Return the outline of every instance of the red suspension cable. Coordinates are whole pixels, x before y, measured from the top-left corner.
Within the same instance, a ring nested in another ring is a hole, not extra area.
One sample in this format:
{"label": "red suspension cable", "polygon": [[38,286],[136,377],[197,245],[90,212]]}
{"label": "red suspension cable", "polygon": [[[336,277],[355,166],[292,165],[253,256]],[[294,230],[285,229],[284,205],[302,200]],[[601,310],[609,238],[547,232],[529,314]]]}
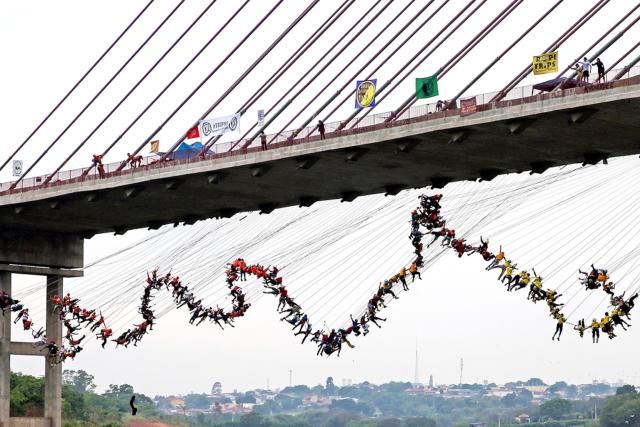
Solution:
{"label": "red suspension cable", "polygon": [[36,127],[19,146],[0,167],[0,172],[28,142],[33,136],[67,99],[75,90],[96,67],[128,31],[146,11],[155,0],[150,0],[147,4],[127,26],[124,30],[111,44],[96,61],[64,96],[58,103]]}
{"label": "red suspension cable", "polygon": [[[382,93],[390,83],[394,80],[406,69],[406,72],[391,88],[380,97],[376,99],[376,104],[379,105],[391,93],[427,59],[445,42],[474,14],[488,1],[483,0],[468,14],[464,17],[428,52],[419,59],[414,65],[410,66],[414,61],[424,50],[428,48],[452,25],[474,4],[475,0],[468,2],[446,25],[441,28],[439,32],[426,43],[424,47],[420,50],[392,76],[387,83],[381,87],[378,93]],[[368,109],[364,113],[350,128],[354,127],[374,109]],[[347,125],[361,110],[358,110],[349,118],[341,123],[341,128]]]}
{"label": "red suspension cable", "polygon": [[140,85],[166,57],[175,47],[190,31],[210,9],[217,0],[211,0],[205,8],[187,28],[170,46],[150,68],[145,73],[137,82],[120,100],[102,120],[87,136],[49,176],[45,180],[42,185],[46,185],[51,180],[55,174],[61,170],[64,166],[87,142],[118,109]]}
{"label": "red suspension cable", "polygon": [[[577,31],[603,8],[610,0],[600,0],[575,22],[557,39],[542,52],[544,53],[552,52],[556,50]],[[526,67],[490,100],[489,103],[494,103],[499,101],[505,97],[507,93],[524,79],[531,72],[532,68],[531,62]]]}
{"label": "red suspension cable", "polygon": [[[442,78],[470,52],[474,48],[489,34],[507,17],[518,7],[521,5],[524,0],[514,0],[504,9],[486,26],[461,50],[435,73],[439,80]],[[403,108],[402,106],[393,112],[391,117],[385,121],[396,120],[416,102],[418,102],[414,92],[410,98],[411,100]]]}
{"label": "red suspension cable", "polygon": [[10,190],[14,189],[25,177],[54,146],[79,118],[110,85],[124,69],[137,55],[155,35],[173,15],[180,7],[184,4],[185,0],[181,0],[154,30],[115,73],[112,76],[108,81],[92,99],[85,106],[66,127],[50,144],[22,175],[18,180],[13,183],[9,189]]}
{"label": "red suspension cable", "polygon": [[[103,159],[109,151],[110,152],[124,136],[159,99],[182,75],[196,60],[242,11],[251,0],[245,0],[240,6],[225,22],[221,27],[219,27],[213,35],[188,62],[154,98],[138,115],[125,129],[107,148],[102,154]],[[86,176],[90,172],[91,168],[87,168],[83,171],[82,176]]]}
{"label": "red suspension cable", "polygon": [[[293,21],[267,49],[246,71],[220,96],[192,127],[198,125],[200,120],[204,120],[215,108],[239,85],[254,68],[262,62],[262,61],[299,22],[318,4],[320,0],[313,0],[311,4]],[[177,140],[171,148],[161,156],[160,161],[162,161],[179,146],[186,136],[186,132],[181,138]]]}
{"label": "red suspension cable", "polygon": [[[266,115],[270,116],[271,112],[281,103],[290,92],[300,85],[307,75],[303,74],[287,91],[285,91],[281,96],[272,106],[272,107],[267,110]],[[342,41],[346,37],[355,30],[359,23],[358,21],[355,21],[347,31],[325,52],[325,56],[333,52]],[[228,151],[233,150],[239,143],[243,141],[246,137],[258,124],[257,121],[240,139],[233,143]],[[310,72],[316,69],[324,59],[324,55],[318,55],[318,59],[316,61],[309,69]],[[383,0],[377,0],[370,9],[371,10],[375,9]],[[326,69],[326,64],[323,69]]]}
{"label": "red suspension cable", "polygon": [[[136,156],[166,124],[202,87],[250,37],[282,4],[284,0],[279,0],[241,40],[225,57],[192,91],[152,133],[140,144],[132,154]],[[117,169],[118,172],[126,166],[127,162],[126,160],[121,163]]]}
{"label": "red suspension cable", "polygon": [[[241,115],[245,114],[246,110],[252,106],[259,99],[288,71],[290,67],[298,61],[306,52],[310,48],[319,40],[326,31],[334,25],[337,21],[355,2],[355,0],[351,0],[346,3],[340,5],[316,30],[280,67],[276,72],[269,77],[269,79],[262,84],[258,93],[254,94],[242,105],[238,111]],[[221,136],[210,137],[199,154],[202,156],[206,154],[211,146],[219,140]],[[247,132],[249,132],[257,125],[257,121]]]}

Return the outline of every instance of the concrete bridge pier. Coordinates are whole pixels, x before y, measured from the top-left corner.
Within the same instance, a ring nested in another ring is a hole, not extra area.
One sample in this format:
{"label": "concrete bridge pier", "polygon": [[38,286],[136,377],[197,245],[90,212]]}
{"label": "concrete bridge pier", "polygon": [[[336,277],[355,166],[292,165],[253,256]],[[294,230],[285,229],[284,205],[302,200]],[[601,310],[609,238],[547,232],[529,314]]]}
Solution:
{"label": "concrete bridge pier", "polygon": [[[50,427],[62,427],[61,408],[62,364],[51,364],[48,359],[45,363],[45,376],[44,417],[50,419]],[[56,295],[63,296],[63,279],[61,276],[47,275],[46,293],[47,297],[46,306],[46,334],[49,339],[53,339],[59,346],[62,341],[62,328],[63,324],[58,315],[54,310],[54,306],[51,298]]]}
{"label": "concrete bridge pier", "polygon": [[[39,350],[30,342],[16,342],[11,340],[12,315],[8,311],[0,320],[0,427],[62,427],[62,406],[61,402],[62,380],[62,364],[52,364],[48,359],[47,352]],[[36,329],[45,326],[46,336],[60,346],[63,338],[62,328],[63,324],[54,310],[52,299],[54,295],[63,295],[63,277],[82,277],[84,239],[79,237],[11,232],[0,230],[0,289],[12,295],[12,274],[20,274],[46,276],[46,325],[36,325]],[[10,417],[10,355],[32,356],[43,357],[45,362],[44,417],[39,418],[29,417]],[[27,307],[34,311],[35,307]]]}
{"label": "concrete bridge pier", "polygon": [[[0,319],[0,427],[9,426],[10,418],[10,354],[11,332],[11,317],[8,312]],[[11,294],[11,273],[0,270],[0,290],[5,292]]]}

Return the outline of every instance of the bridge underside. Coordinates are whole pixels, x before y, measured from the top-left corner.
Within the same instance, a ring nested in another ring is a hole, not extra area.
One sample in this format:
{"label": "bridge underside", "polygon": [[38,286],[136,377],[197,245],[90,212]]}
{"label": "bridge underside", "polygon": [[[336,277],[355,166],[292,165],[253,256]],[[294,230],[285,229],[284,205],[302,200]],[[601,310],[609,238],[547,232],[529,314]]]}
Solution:
{"label": "bridge underside", "polygon": [[241,155],[146,170],[109,178],[62,185],[0,197],[0,222],[3,228],[69,233],[85,237],[104,232],[120,232],[141,227],[155,228],[168,223],[187,222],[219,216],[229,216],[237,212],[259,210],[267,212],[280,207],[295,205],[305,206],[319,200],[342,198],[348,202],[359,195],[378,193],[394,194],[404,188],[429,186],[440,187],[450,181],[490,179],[499,174],[528,171],[541,172],[551,166],[585,162],[594,163],[608,157],[628,155],[640,152],[640,89],[636,85],[478,112],[466,117],[457,116],[416,122],[372,131]]}

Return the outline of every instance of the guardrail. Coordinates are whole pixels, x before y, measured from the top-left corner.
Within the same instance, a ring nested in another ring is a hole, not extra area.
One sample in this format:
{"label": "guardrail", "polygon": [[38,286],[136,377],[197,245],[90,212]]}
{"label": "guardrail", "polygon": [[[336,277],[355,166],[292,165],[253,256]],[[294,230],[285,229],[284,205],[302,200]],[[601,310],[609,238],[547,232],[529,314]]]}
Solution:
{"label": "guardrail", "polygon": [[[62,171],[55,174],[46,187],[50,187],[135,173],[153,168],[170,167],[179,164],[194,163],[212,159],[233,156],[241,156],[253,152],[261,151],[260,143],[257,138],[247,148],[242,148],[246,141],[241,142],[230,152],[231,142],[217,144],[213,147],[215,154],[203,156],[194,156],[186,159],[158,162],[158,156],[143,157],[140,167],[128,166],[120,171],[116,171],[122,161],[104,164],[105,175],[101,178],[95,168],[84,168]],[[429,120],[440,119],[453,116],[460,116],[461,112],[460,108],[438,111],[436,102],[412,107],[393,121],[387,121],[392,113],[386,112],[369,115],[360,121],[352,128],[358,119],[357,117],[340,129],[341,121],[325,123],[325,135],[326,139],[362,133]],[[616,81],[577,87],[549,93],[534,94],[533,85],[513,88],[499,103],[488,103],[498,92],[476,95],[477,112],[535,102],[624,86],[640,84],[640,66],[629,68],[624,79]],[[312,133],[315,129],[315,125],[304,129],[293,139],[294,129],[277,135],[273,143],[268,145],[268,150],[320,140],[320,136],[316,133]],[[34,190],[41,188],[48,175],[23,179],[14,189],[8,190],[14,182],[0,183],[0,196]],[[622,70],[610,70],[607,77],[614,76]],[[82,176],[86,169],[90,169],[89,174]],[[275,135],[267,135],[267,139],[271,140]]]}

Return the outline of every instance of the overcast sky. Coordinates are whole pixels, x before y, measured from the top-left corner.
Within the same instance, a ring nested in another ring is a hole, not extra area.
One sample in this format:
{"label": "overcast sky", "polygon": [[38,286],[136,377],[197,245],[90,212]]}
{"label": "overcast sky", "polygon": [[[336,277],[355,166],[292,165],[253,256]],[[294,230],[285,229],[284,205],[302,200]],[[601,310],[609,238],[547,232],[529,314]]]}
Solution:
{"label": "overcast sky", "polygon": [[[317,384],[329,376],[360,381],[412,380],[416,343],[420,353],[420,375],[423,382],[431,372],[439,384],[458,381],[460,357],[465,358],[465,381],[504,381],[538,376],[550,381],[561,379],[584,383],[598,378],[639,382],[635,328],[615,342],[593,346],[574,337],[552,344],[553,323],[542,308],[506,294],[476,260],[460,261],[446,256],[424,275],[426,280],[412,290],[412,296],[393,303],[388,312],[389,322],[339,358],[317,359],[312,346],[301,347],[277,319],[271,301],[262,299],[233,331],[189,327],[185,312],[168,315],[139,348],[124,351],[102,351],[94,344],[65,368],[90,370],[101,388],[111,383],[127,382],[149,395],[209,390],[214,381],[221,380],[226,390],[265,386],[268,377],[272,387],[286,386],[291,368],[295,383]],[[62,2],[1,2],[0,7],[0,47],[5,66],[0,71],[1,112],[4,143],[1,162],[25,138],[145,4],[139,0],[101,3],[75,1]],[[158,135],[151,132],[274,4],[274,0],[252,0],[236,20],[122,141],[106,161],[117,161],[150,135],[161,140],[162,149],[169,146],[228,88],[309,2],[288,0]],[[86,167],[92,154],[104,150],[239,5],[237,0],[218,0],[206,16],[66,167]],[[49,172],[77,145],[209,2],[188,0],[33,172],[37,174]],[[368,42],[409,0],[396,0],[375,25],[360,29],[362,36],[294,101],[288,112],[268,130],[276,133],[310,99],[313,104],[293,125],[299,125],[336,90],[348,83],[342,98],[356,86],[352,76],[426,1],[419,0],[375,43]],[[158,0],[63,107],[18,156],[28,166],[177,3]],[[467,92],[472,95],[499,90],[596,1],[567,0],[541,25]],[[527,0],[440,82],[441,98],[452,96],[554,2],[547,0]],[[295,28],[263,63],[211,113],[212,117],[234,113],[262,84],[282,62],[341,2],[321,0],[318,6]],[[374,0],[357,0],[351,9],[240,121],[243,131],[254,123],[257,108],[269,109],[284,91],[313,65],[353,22],[364,22],[375,13]],[[414,91],[413,77],[430,76],[509,2],[490,0],[467,24],[376,109],[382,112],[392,110]],[[614,0],[559,50],[560,68],[570,65],[589,44],[631,8],[631,1]],[[372,76],[383,83],[399,68],[466,3],[462,0],[451,0],[439,16]],[[216,246],[215,221],[209,221],[212,248],[202,250],[201,267],[212,270],[211,287],[221,287],[222,258],[242,255],[225,253],[234,235]],[[138,230],[123,237],[99,236],[87,242],[86,259],[91,261],[151,233]],[[319,279],[327,258],[340,259],[344,244],[330,254],[321,252],[304,261],[315,269],[302,278]],[[637,41],[635,28],[601,57],[607,66]],[[247,218],[257,227],[267,229],[280,220],[301,215],[303,210],[289,211]],[[317,222],[334,217],[346,218],[344,204],[327,203],[318,205]],[[131,262],[126,269],[112,264],[108,278],[117,293],[119,282],[137,280],[136,276],[121,277],[135,268]],[[43,362],[26,358],[13,358],[14,369],[42,374]],[[280,264],[284,255],[265,247],[256,262]],[[393,235],[371,240],[370,250],[383,255]],[[174,249],[168,243],[148,248],[150,260]],[[352,97],[330,119],[346,118],[353,110]],[[383,259],[370,285],[374,289],[379,274],[384,276],[393,266]],[[72,284],[79,294],[97,283],[89,278]],[[367,283],[367,275],[350,274],[360,291]],[[236,216],[228,227],[239,234],[245,226]],[[348,260],[368,272],[367,258]],[[413,193],[389,211],[413,204]],[[523,85],[545,80],[548,76],[529,76]],[[410,253],[403,230],[396,240]],[[9,168],[0,172],[0,181],[11,180]],[[330,80],[343,66],[349,67],[338,80]],[[351,292],[351,280],[341,285],[343,293]],[[18,289],[34,280],[17,278]],[[357,77],[366,78],[378,59]],[[317,98],[314,94],[326,85],[330,88]],[[145,263],[135,266],[138,274],[143,274]],[[447,188],[447,192],[463,191],[464,187]],[[593,225],[589,224],[577,233],[587,233]],[[283,238],[277,243],[285,248],[289,242]],[[136,296],[122,305],[135,303]]]}

